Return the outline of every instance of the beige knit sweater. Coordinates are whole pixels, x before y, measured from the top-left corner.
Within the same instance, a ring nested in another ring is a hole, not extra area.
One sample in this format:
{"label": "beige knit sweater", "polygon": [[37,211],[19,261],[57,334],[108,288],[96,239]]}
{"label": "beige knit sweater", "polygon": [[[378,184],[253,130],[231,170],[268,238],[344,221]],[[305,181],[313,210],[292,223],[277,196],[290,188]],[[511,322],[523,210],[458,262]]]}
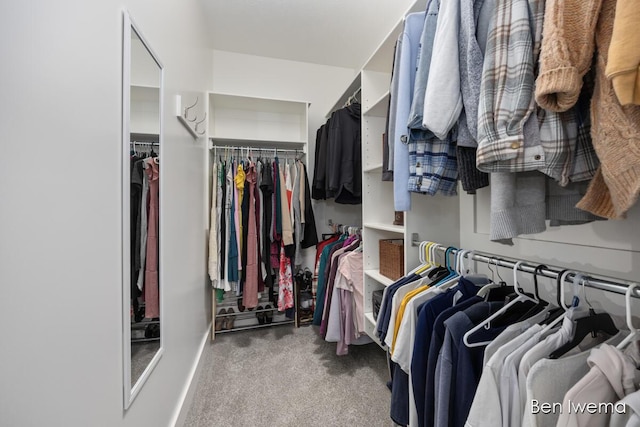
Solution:
{"label": "beige knit sweater", "polygon": [[611,42],[608,53],[608,59],[606,69],[607,76],[611,81],[619,102],[623,105],[635,104],[640,106],[640,5],[637,0],[617,0],[615,17]]}
{"label": "beige knit sweater", "polygon": [[616,0],[548,0],[546,5],[539,75],[536,81],[536,100],[543,108],[555,111],[566,111],[577,102],[582,84],[582,78],[591,66],[594,52],[597,47],[596,65],[596,83],[591,104],[592,140],[601,164],[586,193],[576,207],[603,217],[621,219],[637,199],[640,192],[640,106],[621,106],[605,73],[615,14]]}

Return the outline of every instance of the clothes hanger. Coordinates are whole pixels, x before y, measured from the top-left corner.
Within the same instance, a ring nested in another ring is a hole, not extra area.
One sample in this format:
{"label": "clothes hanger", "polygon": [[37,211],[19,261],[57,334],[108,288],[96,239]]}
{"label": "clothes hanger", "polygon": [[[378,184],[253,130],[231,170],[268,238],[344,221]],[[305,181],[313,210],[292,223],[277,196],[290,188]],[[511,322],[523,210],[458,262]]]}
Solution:
{"label": "clothes hanger", "polygon": [[506,313],[495,321],[495,326],[505,326],[509,324],[521,321],[526,319],[532,315],[538,313],[544,306],[537,297],[538,296],[524,292],[518,281],[518,271],[520,270],[520,266],[526,262],[521,260],[516,262],[513,268],[513,287],[514,293],[506,297],[506,301],[508,302],[515,298],[516,299],[525,296],[534,300],[532,301],[523,300],[520,304],[516,305]]}
{"label": "clothes hanger", "polygon": [[[409,274],[419,274],[421,275],[427,273],[428,269],[432,266],[431,262],[425,259],[423,263],[410,272]],[[428,250],[432,247],[435,247],[437,244],[433,242],[426,242],[425,249]],[[421,255],[418,256],[421,257]]]}
{"label": "clothes hanger", "polygon": [[[478,291],[476,295],[487,300],[491,299],[495,301],[498,300],[504,300],[511,294],[513,290],[511,286],[507,286],[507,284],[501,276],[500,277],[498,259],[494,257],[491,257],[487,265],[492,277],[489,284],[485,285]],[[495,263],[496,269],[495,271],[491,268],[492,262]],[[499,282],[495,282],[495,276],[497,272]]]}
{"label": "clothes hanger", "polygon": [[[570,341],[554,351],[549,356],[550,359],[557,359],[580,344],[586,336],[591,334],[595,339],[597,332],[603,332],[611,336],[616,335],[618,331],[610,315],[606,312],[596,313],[591,305],[586,298],[585,283],[587,279],[583,277],[578,280],[578,285],[582,282],[583,297],[589,308],[589,315],[574,320],[573,334]],[[578,276],[574,277],[574,285],[576,285],[576,280]],[[574,301],[578,297],[574,297]]]}
{"label": "clothes hanger", "polygon": [[458,249],[451,246],[446,249],[445,254],[445,265],[449,273],[449,274],[437,282],[432,285],[444,289],[448,288],[458,283],[459,279],[459,275],[457,273],[451,265],[450,260],[450,256],[453,251],[458,251]]}
{"label": "clothes hanger", "polygon": [[[534,296],[538,303],[532,307],[526,312],[522,315],[518,321],[522,321],[527,319],[542,312],[549,306],[548,302],[540,298],[539,293],[538,278],[538,274],[541,274],[542,268],[549,268],[545,265],[540,264],[535,268],[533,273],[534,289]],[[561,310],[555,313],[558,315],[561,315],[563,311]]]}
{"label": "clothes hanger", "polygon": [[633,291],[640,286],[638,283],[633,283],[629,285],[625,294],[626,320],[627,326],[630,332],[628,336],[620,343],[618,344],[617,349],[621,350],[625,348],[631,342],[638,337],[639,330],[634,327],[632,322],[631,305],[631,299]]}
{"label": "clothes hanger", "polygon": [[564,282],[567,276],[572,273],[576,273],[571,270],[566,269],[561,271],[558,275],[556,283],[557,283],[557,299],[558,305],[561,311],[560,315],[554,319],[550,321],[546,320],[547,324],[541,332],[543,335],[547,333],[553,329],[557,325],[563,321],[566,316],[567,310],[569,310],[569,307],[565,305],[564,300]]}
{"label": "clothes hanger", "polygon": [[464,263],[464,256],[470,251],[465,249],[462,249],[457,251],[456,256],[456,271],[459,276],[461,276],[466,273],[466,269]]}
{"label": "clothes hanger", "polygon": [[522,302],[536,302],[536,300],[525,293],[521,293],[518,289],[519,287],[517,283],[517,269],[523,262],[519,260],[514,267],[514,289],[518,296],[486,319],[464,334],[463,341],[468,348],[478,347],[487,345],[492,341],[477,342],[473,343],[469,341],[473,334],[483,328],[489,329],[492,322],[497,319],[505,313],[506,313],[513,307]]}

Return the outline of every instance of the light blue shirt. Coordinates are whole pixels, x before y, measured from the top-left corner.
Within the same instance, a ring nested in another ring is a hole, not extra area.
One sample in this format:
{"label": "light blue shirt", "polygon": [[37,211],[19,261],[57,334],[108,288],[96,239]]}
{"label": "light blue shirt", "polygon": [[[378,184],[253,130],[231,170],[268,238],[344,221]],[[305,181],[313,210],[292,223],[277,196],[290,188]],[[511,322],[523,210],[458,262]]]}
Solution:
{"label": "light blue shirt", "polygon": [[416,66],[418,51],[426,14],[424,11],[407,15],[403,32],[399,40],[398,48],[400,48],[399,63],[395,63],[394,74],[398,79],[398,91],[395,99],[396,107],[396,115],[393,139],[394,155],[394,203],[396,211],[407,211],[411,209],[411,200],[408,188],[409,172],[409,152],[408,148],[409,130],[407,126],[412,100],[416,70]]}

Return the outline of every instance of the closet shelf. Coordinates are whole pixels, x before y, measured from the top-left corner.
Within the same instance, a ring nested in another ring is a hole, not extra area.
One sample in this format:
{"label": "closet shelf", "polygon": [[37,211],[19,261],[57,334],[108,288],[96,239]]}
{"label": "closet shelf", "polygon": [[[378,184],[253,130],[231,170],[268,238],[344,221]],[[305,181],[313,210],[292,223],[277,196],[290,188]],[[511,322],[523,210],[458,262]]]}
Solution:
{"label": "closet shelf", "polygon": [[382,163],[379,164],[377,164],[365,167],[364,169],[363,167],[363,172],[368,173],[382,172]]}
{"label": "closet shelf", "polygon": [[224,145],[235,146],[258,147],[263,146],[265,150],[272,150],[275,148],[284,148],[282,149],[290,148],[303,150],[307,142],[300,140],[278,140],[266,139],[244,138],[233,138],[213,135],[209,139],[219,148]]}
{"label": "closet shelf", "polygon": [[369,222],[362,225],[366,228],[397,233],[400,234],[404,234],[404,226],[382,223]]}
{"label": "closet shelf", "polygon": [[388,105],[390,93],[387,91],[366,110],[363,112],[363,116],[386,117],[388,110]]}
{"label": "closet shelf", "polygon": [[[376,325],[376,321],[373,315],[373,312],[367,312],[364,314],[365,320],[365,322],[368,324],[364,327],[367,331],[371,330],[372,331],[374,330]],[[374,333],[367,333],[372,340],[379,346],[383,349],[387,347],[382,343],[381,342],[378,337],[376,337]]]}
{"label": "closet shelf", "polygon": [[374,317],[374,316],[373,312],[369,312],[365,313],[365,320],[371,324],[375,326],[376,324],[376,320]]}
{"label": "closet shelf", "polygon": [[241,327],[230,329],[224,329],[217,331],[216,330],[216,334],[231,332],[246,330],[259,328],[276,326],[293,324],[296,322],[293,320],[286,320],[288,321],[277,322],[267,323],[269,324],[256,325]]}
{"label": "closet shelf", "polygon": [[365,270],[364,274],[368,277],[372,279],[385,286],[385,287],[390,285],[394,283],[394,280],[380,274],[379,270]]}

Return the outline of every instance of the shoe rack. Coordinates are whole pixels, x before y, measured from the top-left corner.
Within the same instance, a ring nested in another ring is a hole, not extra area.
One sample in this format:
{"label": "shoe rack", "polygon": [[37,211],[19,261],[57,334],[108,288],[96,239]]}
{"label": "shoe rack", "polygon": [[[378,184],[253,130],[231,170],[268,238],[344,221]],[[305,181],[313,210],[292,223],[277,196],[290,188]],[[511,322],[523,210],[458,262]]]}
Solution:
{"label": "shoe rack", "polygon": [[216,334],[281,325],[294,324],[296,320],[287,318],[285,314],[277,311],[277,306],[266,298],[260,298],[256,308],[250,309],[243,307],[241,303],[242,297],[235,296],[232,292],[226,293],[222,303],[217,303],[214,305],[216,313],[212,327],[212,340]]}

